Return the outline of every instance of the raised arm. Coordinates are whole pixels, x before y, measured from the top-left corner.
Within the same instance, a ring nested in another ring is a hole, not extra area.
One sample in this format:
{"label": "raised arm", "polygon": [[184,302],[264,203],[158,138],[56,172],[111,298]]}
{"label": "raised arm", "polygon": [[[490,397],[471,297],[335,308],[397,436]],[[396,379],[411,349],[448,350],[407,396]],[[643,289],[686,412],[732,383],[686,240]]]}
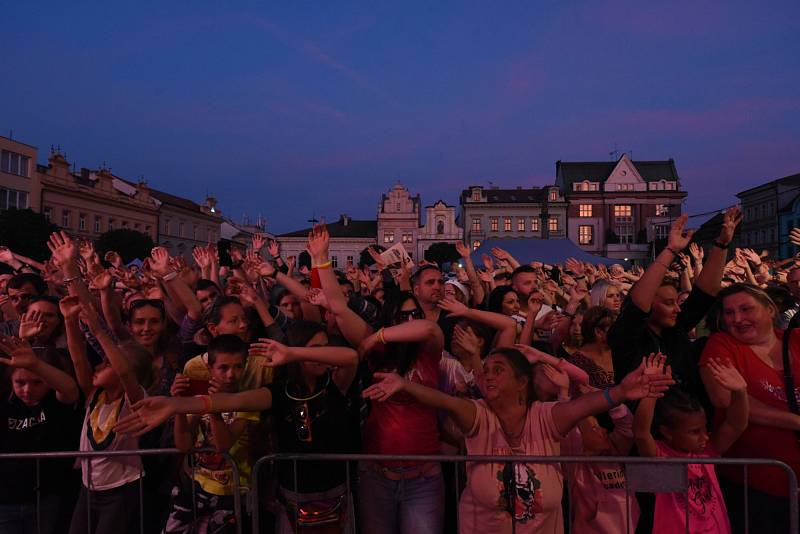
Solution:
{"label": "raised arm", "polygon": [[603,392],[589,393],[571,401],[557,403],[553,408],[553,418],[557,428],[562,435],[566,435],[580,420],[588,416],[604,412],[621,403],[650,397],[659,398],[674,382],[670,374],[645,374],[645,364],[655,358],[666,359],[661,355],[652,355],[648,358],[642,360],[642,364],[635,370],[626,376],[618,385],[608,388]]}
{"label": "raised arm", "polygon": [[92,380],[93,376],[93,371],[88,360],[86,348],[87,343],[83,333],[80,327],[79,317],[80,311],[80,304],[79,297],[75,296],[70,296],[62,299],[59,303],[59,307],[64,319],[67,346],[73,365],[78,385],[85,396],[89,395],[93,388]]}
{"label": "raised arm", "polygon": [[684,214],[673,223],[670,231],[667,245],[645,271],[643,275],[630,291],[631,300],[639,309],[645,312],[649,312],[656,294],[671,263],[677,254],[687,246],[693,234],[693,230],[684,230],[689,216]]}
{"label": "raised arm", "polygon": [[77,384],[68,374],[38,358],[29,344],[21,339],[9,337],[0,337],[0,349],[11,358],[0,358],[0,364],[7,365],[11,367],[25,369],[39,376],[47,385],[55,390],[57,399],[63,404],[71,404],[77,401],[79,395]]}
{"label": "raised arm", "polygon": [[454,317],[463,317],[486,325],[498,331],[498,346],[507,346],[513,344],[516,340],[516,321],[512,318],[502,314],[470,308],[454,299],[448,298],[439,301],[438,307],[448,312]]}
{"label": "raised arm", "polygon": [[477,273],[471,257],[471,252],[468,246],[458,240],[455,245],[458,252],[461,256],[463,260],[465,269],[472,292],[473,301],[474,305],[478,306],[484,301],[485,295],[483,287]]}
{"label": "raised arm", "polygon": [[711,437],[712,444],[716,451],[722,454],[735,442],[748,426],[749,407],[746,381],[730,362],[719,360],[709,359],[706,366],[718,385],[730,392],[730,402],[727,409],[725,419]]}
{"label": "raised arm", "polygon": [[720,289],[721,281],[727,259],[727,250],[729,245],[733,238],[736,227],[742,219],[741,211],[737,205],[726,210],[723,220],[723,224],[718,238],[710,248],[705,264],[695,280],[695,286],[707,294],[712,296],[716,296]]}
{"label": "raised arm", "polygon": [[362,358],[380,345],[391,343],[422,343],[425,350],[434,354],[441,353],[444,345],[444,336],[441,329],[435,322],[423,319],[413,320],[390,327],[382,328],[375,333],[365,338],[359,347],[359,353]]}
{"label": "raised arm", "polygon": [[518,349],[528,360],[532,364],[540,362],[546,363],[566,373],[571,382],[579,384],[587,384],[589,381],[589,375],[582,369],[564,359],[551,355],[529,346],[518,344],[513,347]]}
{"label": "raised arm", "polygon": [[416,383],[407,381],[395,373],[375,373],[374,378],[379,381],[364,390],[362,397],[381,402],[385,401],[395,394],[402,392],[407,394],[424,405],[449,412],[457,426],[465,433],[471,431],[474,425],[477,411],[474,402],[469,400],[450,396],[438,390]]}

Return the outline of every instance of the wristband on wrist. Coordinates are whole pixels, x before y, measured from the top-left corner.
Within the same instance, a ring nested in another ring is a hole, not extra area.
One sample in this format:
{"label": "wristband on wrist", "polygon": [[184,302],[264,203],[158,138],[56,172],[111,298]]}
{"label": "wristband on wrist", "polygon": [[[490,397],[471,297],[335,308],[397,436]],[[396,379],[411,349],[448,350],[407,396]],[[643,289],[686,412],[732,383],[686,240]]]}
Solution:
{"label": "wristband on wrist", "polygon": [[606,387],[603,392],[603,395],[609,406],[609,408],[613,408],[619,405],[620,403],[615,402],[612,398],[610,392],[611,388],[610,387]]}
{"label": "wristband on wrist", "polygon": [[713,243],[714,246],[721,249],[726,250],[730,249],[729,248],[730,243],[726,244],[723,244],[716,240],[714,240]]}
{"label": "wristband on wrist", "polygon": [[329,260],[329,261],[313,266],[318,269],[331,269],[332,267],[332,261]]}
{"label": "wristband on wrist", "polygon": [[76,275],[68,278],[65,278],[63,281],[64,284],[68,284],[72,282],[81,278],[81,276],[80,275]]}
{"label": "wristband on wrist", "polygon": [[174,280],[178,276],[178,272],[176,271],[171,271],[161,277],[162,281],[167,282]]}
{"label": "wristband on wrist", "polygon": [[383,345],[387,345],[387,341],[385,339],[384,329],[383,327],[378,330],[377,335],[377,336],[379,340]]}

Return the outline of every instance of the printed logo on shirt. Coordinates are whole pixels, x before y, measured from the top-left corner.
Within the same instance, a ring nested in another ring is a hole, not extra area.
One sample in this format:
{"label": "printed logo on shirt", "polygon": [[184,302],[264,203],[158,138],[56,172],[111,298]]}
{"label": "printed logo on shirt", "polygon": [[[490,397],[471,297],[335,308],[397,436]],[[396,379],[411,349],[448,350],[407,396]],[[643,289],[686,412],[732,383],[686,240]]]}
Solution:
{"label": "printed logo on shirt", "polygon": [[626,480],[624,468],[621,467],[616,469],[609,469],[597,468],[592,470],[594,475],[606,490],[625,489],[626,484]]}
{"label": "printed logo on shirt", "polygon": [[[762,389],[777,399],[783,402],[787,402],[787,398],[784,387],[772,384],[765,379],[762,379],[760,382]],[[795,396],[799,404],[800,402],[800,390],[797,388],[795,388]]]}
{"label": "printed logo on shirt", "polygon": [[531,466],[524,464],[507,464],[499,466],[496,473],[499,494],[498,505],[502,509],[511,513],[517,522],[524,523],[535,518],[537,513],[543,513],[541,482],[537,477]]}
{"label": "printed logo on shirt", "polygon": [[20,419],[9,417],[8,420],[8,430],[25,430],[46,422],[46,416],[44,410],[42,410],[37,418],[34,416]]}

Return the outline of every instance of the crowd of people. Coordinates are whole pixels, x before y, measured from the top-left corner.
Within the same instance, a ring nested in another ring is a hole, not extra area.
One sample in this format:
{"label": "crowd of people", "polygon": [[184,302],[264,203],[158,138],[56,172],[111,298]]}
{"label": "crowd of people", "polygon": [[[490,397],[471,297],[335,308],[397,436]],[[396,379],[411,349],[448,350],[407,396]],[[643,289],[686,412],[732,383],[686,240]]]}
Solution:
{"label": "crowd of people", "polygon": [[[69,459],[0,460],[0,533],[82,534],[234,532],[238,515],[245,524],[257,508],[262,531],[282,534],[495,532],[542,533],[679,532],[789,532],[789,478],[780,467],[688,464],[686,492],[634,493],[628,485],[624,463],[470,461],[460,464],[406,458],[438,455],[647,457],[697,459],[723,457],[775,459],[800,472],[800,393],[800,335],[792,328],[800,319],[800,271],[794,261],[731,246],[741,211],[730,208],[716,240],[705,251],[694,242],[685,215],[673,223],[666,246],[645,269],[568,260],[559,265],[523,264],[501,248],[479,258],[465,245],[456,245],[462,260],[445,270],[433,263],[384,265],[376,250],[373,264],[333,269],[326,226],[316,225],[308,237],[309,266],[281,256],[278,244],[256,234],[245,251],[234,249],[223,266],[216,245],[195,248],[192,263],[157,246],[141,265],[125,265],[117,252],[97,253],[92,244],[55,232],[47,243],[53,256],[42,264],[0,247],[0,395],[0,454],[69,451],[108,453]],[[278,453],[373,455],[356,463],[323,459],[258,461]],[[180,453],[120,455],[118,451],[176,448]],[[246,498],[257,484],[258,500]]]}

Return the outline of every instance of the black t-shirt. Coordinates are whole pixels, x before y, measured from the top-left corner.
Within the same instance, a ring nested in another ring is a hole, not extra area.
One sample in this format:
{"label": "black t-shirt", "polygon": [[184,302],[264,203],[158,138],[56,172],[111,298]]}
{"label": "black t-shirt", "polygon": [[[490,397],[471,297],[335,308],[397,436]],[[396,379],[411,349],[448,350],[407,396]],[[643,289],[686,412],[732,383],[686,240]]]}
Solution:
{"label": "black t-shirt", "polygon": [[[317,396],[306,401],[292,400],[307,398],[314,395],[301,394],[290,380],[280,380],[266,386],[272,394],[272,412],[274,416],[278,446],[278,452],[307,454],[312,453],[352,453],[357,451],[357,441],[352,432],[352,422],[357,409],[339,389],[331,378],[321,377],[322,392]],[[323,492],[346,482],[345,463],[336,461],[297,461],[297,490],[295,484],[294,461],[281,461],[278,468],[280,485],[289,490],[304,493]]]}
{"label": "black t-shirt", "polygon": [[[6,403],[0,404],[0,415],[2,422],[0,429],[0,453],[18,453],[78,450],[82,415],[78,410],[80,404],[66,405],[58,401],[54,391],[50,391],[37,406],[28,407],[19,398],[12,394]],[[36,477],[36,462],[32,460],[0,461],[0,503],[20,503],[29,501],[35,497]],[[75,459],[60,459],[42,460],[40,466],[40,483],[44,494],[62,493],[62,486],[70,480],[69,473]]]}
{"label": "black t-shirt", "polygon": [[688,334],[705,316],[716,300],[695,286],[682,306],[674,327],[662,330],[659,336],[648,327],[649,313],[643,311],[636,306],[631,299],[627,300],[618,318],[609,330],[607,339],[612,351],[612,358],[616,382],[620,382],[626,375],[641,364],[642,358],[652,353],[661,352],[666,356],[677,384],[684,390],[701,398],[706,394],[699,374],[698,363],[692,350],[692,343]]}

